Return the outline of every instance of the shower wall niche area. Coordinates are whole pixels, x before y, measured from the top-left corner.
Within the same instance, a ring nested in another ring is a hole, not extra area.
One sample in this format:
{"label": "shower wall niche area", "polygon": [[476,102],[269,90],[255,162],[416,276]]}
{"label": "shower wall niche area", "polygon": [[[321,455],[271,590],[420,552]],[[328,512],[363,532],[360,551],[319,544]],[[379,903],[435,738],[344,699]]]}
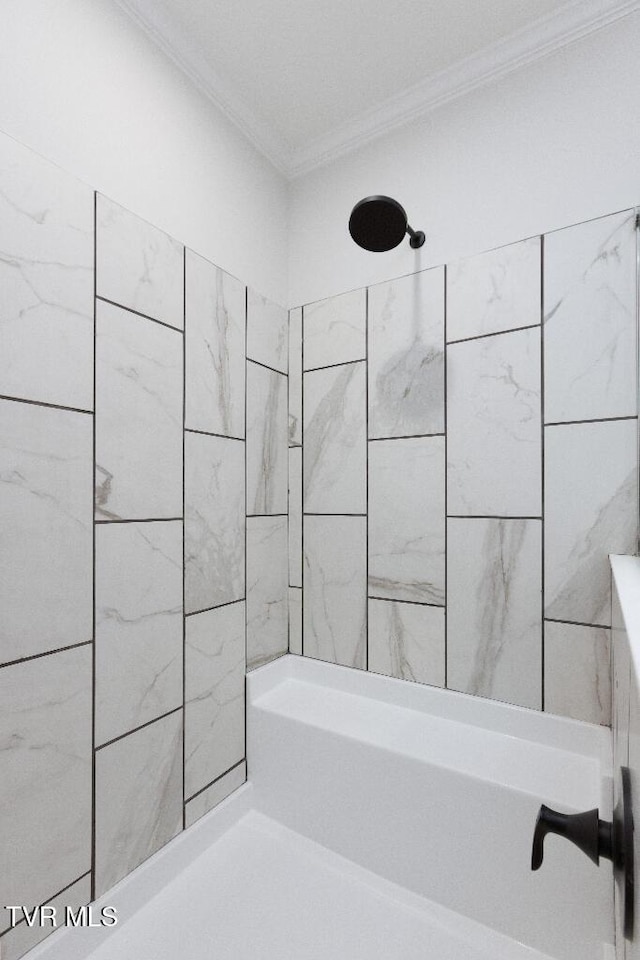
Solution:
{"label": "shower wall niche area", "polygon": [[306,656],[604,724],[611,720],[609,553],[636,553],[638,535],[636,320],[636,212],[628,210],[469,258],[290,311],[290,580],[291,650]]}
{"label": "shower wall niche area", "polygon": [[15,960],[49,930],[20,924],[12,930],[5,905],[55,903],[81,906],[104,892],[245,780],[245,664],[262,662],[287,651],[286,456],[287,313],[178,242],[4,136],[0,137],[0,610],[0,951],[4,960]]}

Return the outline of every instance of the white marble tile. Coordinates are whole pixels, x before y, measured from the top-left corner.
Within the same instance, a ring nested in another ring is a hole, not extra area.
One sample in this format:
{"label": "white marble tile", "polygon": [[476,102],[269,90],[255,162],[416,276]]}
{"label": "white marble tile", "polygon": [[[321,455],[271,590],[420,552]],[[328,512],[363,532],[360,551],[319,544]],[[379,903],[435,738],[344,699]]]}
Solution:
{"label": "white marble tile", "polygon": [[241,438],[245,436],[245,287],[241,282],[188,249],[186,253],[185,382],[185,424],[187,428]]}
{"label": "white marble tile", "polygon": [[545,428],[545,615],[551,619],[566,620],[595,625],[610,626],[610,573],[608,554],[635,554],[637,547],[637,421],[625,420],[549,427]]}
{"label": "white marble tile", "polygon": [[185,434],[185,611],[190,613],[244,598],[245,589],[244,568],[245,558],[245,509],[244,478],[245,456],[244,444],[240,441],[191,433]]}
{"label": "white marble tile", "polygon": [[366,480],[367,458],[366,421],[366,363],[362,362],[333,367],[304,374],[304,444],[303,467],[303,502],[305,512],[334,514],[366,513]]}
{"label": "white marble tile", "polygon": [[96,527],[96,574],[95,595],[96,611],[95,720],[96,744],[102,744],[168,712],[182,704],[183,596],[182,521],[101,524]]}
{"label": "white marble tile", "polygon": [[96,751],[95,771],[95,874],[96,896],[100,896],[179,833],[182,828],[183,810],[182,793],[183,781],[182,763],[183,756],[182,709]]}
{"label": "white marble tile", "polygon": [[302,588],[290,587],[289,590],[289,653],[300,655],[302,654]]}
{"label": "white marble tile", "polygon": [[184,248],[181,244],[157,228],[98,193],[96,212],[96,273],[97,295],[179,329],[184,326]]}
{"label": "white marble tile", "polygon": [[91,813],[92,735],[91,731],[92,667],[91,645],[87,645],[0,669],[0,782],[2,786],[2,814],[0,821],[0,930],[9,928],[10,916],[4,905],[40,904],[84,874],[91,866]]}
{"label": "white marble tile", "polygon": [[97,301],[96,375],[96,519],[115,519],[174,518],[182,515],[183,339],[177,332],[114,306]]}
{"label": "white marble tile", "polygon": [[[3,960],[18,960],[53,932],[53,928],[48,923],[42,926],[38,925],[30,926],[24,920],[0,938],[0,955]],[[89,875],[80,879],[59,895],[54,897],[49,896],[46,901],[46,905],[55,908],[58,927],[65,921],[67,907],[73,911],[75,915],[80,907],[87,905],[91,899],[91,879]],[[34,904],[25,905],[30,909]]]}
{"label": "white marble tile", "polygon": [[545,422],[558,422],[635,415],[637,411],[636,336],[636,244],[635,211],[631,210],[555,232],[545,236],[544,277],[545,316],[544,335]]}
{"label": "white marble tile", "polygon": [[304,586],[303,609],[304,654],[317,659],[363,669],[366,664],[366,517],[327,516],[323,517],[307,516],[304,520]]}
{"label": "white marble tile", "polygon": [[0,663],[91,640],[92,634],[92,545],[93,531],[91,493],[93,468],[92,419],[89,415],[9,401],[0,401],[0,568],[0,603],[2,626],[0,633]]}
{"label": "white marble tile", "polygon": [[247,296],[247,357],[280,371],[286,374],[288,367],[287,359],[288,345],[288,313],[286,309],[249,289]]}
{"label": "white marble tile", "polygon": [[445,683],[445,610],[441,608],[411,603],[370,599],[368,603],[368,671],[403,679],[444,687]]}
{"label": "white marble tile", "polygon": [[289,586],[302,587],[302,448],[290,448],[289,453]]}
{"label": "white marble tile", "polygon": [[597,724],[611,725],[610,629],[545,621],[544,633],[545,711]]}
{"label": "white marble tile", "polygon": [[369,362],[369,437],[392,437],[440,433],[444,431],[444,267],[433,269],[369,288],[368,354]]}
{"label": "white marble tile", "polygon": [[443,437],[375,441],[369,442],[369,567],[368,590],[370,596],[445,605],[445,442]]}
{"label": "white marble tile", "polygon": [[2,307],[0,315],[0,394],[91,410],[93,404],[93,191],[7,136],[0,135],[0,288],[2,292]]}
{"label": "white marble tile", "polygon": [[242,759],[245,752],[245,603],[239,602],[191,616],[186,619],[185,682],[185,797],[190,797],[219,777]]}
{"label": "white marble tile", "polygon": [[247,511],[249,515],[282,514],[287,513],[288,431],[287,396],[287,377],[253,363],[247,363]]}
{"label": "white marble tile", "polygon": [[447,340],[451,341],[539,324],[541,319],[541,243],[539,237],[534,237],[447,265]]}
{"label": "white marble tile", "polygon": [[628,765],[629,757],[629,730],[631,687],[631,652],[617,591],[613,588],[612,593],[611,661],[612,677],[612,717],[613,739],[613,761],[614,769]]}
{"label": "white marble tile", "polygon": [[255,517],[247,519],[247,668],[252,669],[288,652],[288,566],[287,517]]}
{"label": "white marble tile", "polygon": [[366,359],[366,332],[367,292],[365,287],[304,306],[304,369],[308,370],[329,365]]}
{"label": "white marble tile", "polygon": [[541,587],[542,567],[542,524],[539,520],[449,519],[447,533],[447,649],[448,661],[447,684],[451,689],[534,708],[541,709],[542,659]]}
{"label": "white marble tile", "polygon": [[289,414],[289,445],[298,445],[302,444],[302,308],[297,308],[289,311],[289,360],[288,364]]}
{"label": "white marble tile", "polygon": [[209,787],[185,804],[185,824],[187,828],[215,807],[246,782],[247,776],[246,762],[243,761]]}
{"label": "white marble tile", "polygon": [[447,353],[447,451],[448,513],[455,515],[534,517],[541,515],[541,401],[540,328],[535,328],[451,345]]}

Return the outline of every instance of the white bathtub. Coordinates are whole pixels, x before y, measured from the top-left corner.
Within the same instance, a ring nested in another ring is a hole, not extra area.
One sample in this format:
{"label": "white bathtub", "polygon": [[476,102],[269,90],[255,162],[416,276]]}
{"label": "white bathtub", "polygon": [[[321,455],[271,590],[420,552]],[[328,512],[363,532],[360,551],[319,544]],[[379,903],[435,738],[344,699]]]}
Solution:
{"label": "white bathtub", "polygon": [[609,960],[614,956],[611,864],[597,868],[566,841],[548,837],[542,870],[530,871],[531,837],[540,802],[571,812],[599,805],[602,817],[611,815],[611,738],[608,730],[508,706],[288,656],[249,675],[248,742],[249,783],[124,880],[96,905],[115,905],[119,916],[118,927],[59,931],[29,954],[31,960],[371,960],[532,960],[546,956],[564,960]]}

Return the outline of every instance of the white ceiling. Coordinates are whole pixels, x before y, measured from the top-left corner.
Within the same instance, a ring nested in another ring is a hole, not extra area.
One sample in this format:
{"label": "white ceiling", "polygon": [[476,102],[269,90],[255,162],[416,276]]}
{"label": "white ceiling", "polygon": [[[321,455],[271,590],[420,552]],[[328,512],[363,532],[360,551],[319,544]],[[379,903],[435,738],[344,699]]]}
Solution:
{"label": "white ceiling", "polygon": [[274,164],[289,176],[297,175],[348,151],[387,130],[417,118],[447,100],[548,53],[640,7],[638,0],[381,0],[117,0],[158,43],[238,125]]}

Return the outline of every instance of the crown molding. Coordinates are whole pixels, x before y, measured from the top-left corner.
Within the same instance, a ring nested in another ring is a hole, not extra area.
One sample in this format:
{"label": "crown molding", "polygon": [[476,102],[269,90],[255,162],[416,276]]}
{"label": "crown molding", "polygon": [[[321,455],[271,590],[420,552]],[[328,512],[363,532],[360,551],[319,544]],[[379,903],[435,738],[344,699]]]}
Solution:
{"label": "crown molding", "polygon": [[188,37],[167,10],[156,0],[115,0],[119,5],[196,85],[243,133],[256,148],[287,178],[296,178],[351,152],[387,133],[421,119],[444,104],[497,80],[520,68],[543,58],[639,9],[640,0],[575,0],[516,32],[410,87],[293,151],[276,136],[271,128],[208,62],[199,44]]}

